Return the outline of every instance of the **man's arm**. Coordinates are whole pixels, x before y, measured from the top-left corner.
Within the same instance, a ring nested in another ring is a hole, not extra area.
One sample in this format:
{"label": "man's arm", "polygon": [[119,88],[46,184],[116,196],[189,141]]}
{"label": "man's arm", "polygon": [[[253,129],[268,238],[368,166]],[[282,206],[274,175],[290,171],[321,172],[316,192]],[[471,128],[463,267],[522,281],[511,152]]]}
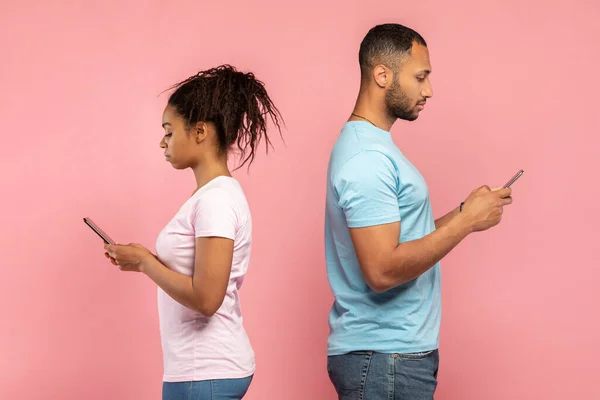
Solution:
{"label": "man's arm", "polygon": [[487,186],[474,190],[464,203],[462,212],[454,211],[438,220],[439,228],[427,236],[413,241],[400,243],[401,217],[399,212],[397,178],[399,172],[393,160],[378,151],[362,151],[347,161],[333,177],[332,182],[338,197],[338,205],[343,211],[363,277],[368,285],[375,291],[383,292],[416,278],[433,266],[447,254],[471,232],[487,229],[500,222],[503,205],[510,204],[510,189],[493,191]]}
{"label": "man's arm", "polygon": [[401,227],[400,222],[362,228],[349,229],[363,276],[369,286],[376,292],[383,292],[416,278],[428,270],[445,256],[472,231],[464,216],[456,216],[430,234],[420,239],[408,242],[398,243]]}
{"label": "man's arm", "polygon": [[438,229],[443,226],[444,226],[449,223],[452,218],[459,214],[460,208],[461,207],[457,207],[445,215],[435,220],[435,225],[436,229]]}
{"label": "man's arm", "polygon": [[383,292],[414,279],[422,274],[438,262],[472,232],[485,230],[500,223],[502,212],[502,207],[512,202],[510,189],[503,189],[496,191],[492,191],[486,186],[475,190],[464,203],[463,211],[453,216],[445,216],[440,227],[430,234],[420,239],[408,242],[398,243],[401,226],[400,222],[359,228],[351,228],[350,233],[364,279],[375,292]]}

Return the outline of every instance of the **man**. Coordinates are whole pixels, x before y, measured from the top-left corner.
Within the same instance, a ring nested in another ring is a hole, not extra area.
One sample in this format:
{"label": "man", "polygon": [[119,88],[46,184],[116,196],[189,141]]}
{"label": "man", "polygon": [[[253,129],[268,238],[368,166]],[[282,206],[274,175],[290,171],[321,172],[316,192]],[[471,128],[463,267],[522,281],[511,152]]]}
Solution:
{"label": "man", "polygon": [[430,79],[431,67],[426,42],[416,31],[397,24],[386,24],[371,28],[361,44],[359,54],[361,77],[360,91],[353,112],[343,128],[332,151],[328,169],[325,236],[328,279],[335,298],[329,317],[328,373],[340,399],[405,399],[416,400],[433,398],[437,383],[439,333],[441,309],[440,278],[440,260],[472,232],[487,230],[500,222],[503,208],[512,202],[511,189],[494,189],[484,186],[473,191],[463,203],[443,217],[434,221],[426,181],[395,145],[389,131],[396,119],[415,121],[432,95]]}

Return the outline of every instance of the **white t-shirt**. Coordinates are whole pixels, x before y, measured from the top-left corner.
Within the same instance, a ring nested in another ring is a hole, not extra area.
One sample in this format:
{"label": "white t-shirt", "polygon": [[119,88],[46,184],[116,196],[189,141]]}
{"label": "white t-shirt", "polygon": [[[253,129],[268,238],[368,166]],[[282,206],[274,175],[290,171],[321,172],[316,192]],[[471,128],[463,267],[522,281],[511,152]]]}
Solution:
{"label": "white t-shirt", "polygon": [[178,303],[158,287],[158,304],[164,367],[163,381],[170,382],[244,378],[253,374],[255,369],[254,353],[248,337],[243,326],[238,292],[248,267],[251,250],[252,221],[248,204],[240,184],[233,177],[219,176],[203,186],[186,201],[175,216],[159,234],[156,244],[157,255],[160,261],[169,268],[179,273],[192,276],[195,263],[195,238],[217,236],[235,240],[230,278],[224,300],[218,311],[210,319]]}

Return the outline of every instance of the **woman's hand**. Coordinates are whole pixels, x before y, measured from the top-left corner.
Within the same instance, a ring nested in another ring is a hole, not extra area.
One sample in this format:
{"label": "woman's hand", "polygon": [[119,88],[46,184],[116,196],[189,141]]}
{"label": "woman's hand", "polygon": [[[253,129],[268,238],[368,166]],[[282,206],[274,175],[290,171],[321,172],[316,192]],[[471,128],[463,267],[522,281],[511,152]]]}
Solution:
{"label": "woman's hand", "polygon": [[119,266],[120,271],[128,271],[141,272],[144,265],[148,260],[154,258],[154,256],[151,252],[141,245],[137,244],[119,245],[112,245],[108,244],[104,246],[105,250],[105,257],[109,258],[112,264]]}

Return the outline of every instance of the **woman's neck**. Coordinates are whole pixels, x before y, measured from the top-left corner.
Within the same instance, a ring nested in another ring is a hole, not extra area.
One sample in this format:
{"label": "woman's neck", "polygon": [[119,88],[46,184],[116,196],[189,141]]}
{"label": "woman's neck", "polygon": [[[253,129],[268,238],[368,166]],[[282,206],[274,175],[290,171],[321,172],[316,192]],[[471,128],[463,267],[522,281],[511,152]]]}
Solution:
{"label": "woman's neck", "polygon": [[193,168],[197,186],[196,190],[198,190],[209,182],[216,178],[220,176],[226,176],[230,177],[232,176],[227,164],[227,159],[223,160],[202,163]]}

